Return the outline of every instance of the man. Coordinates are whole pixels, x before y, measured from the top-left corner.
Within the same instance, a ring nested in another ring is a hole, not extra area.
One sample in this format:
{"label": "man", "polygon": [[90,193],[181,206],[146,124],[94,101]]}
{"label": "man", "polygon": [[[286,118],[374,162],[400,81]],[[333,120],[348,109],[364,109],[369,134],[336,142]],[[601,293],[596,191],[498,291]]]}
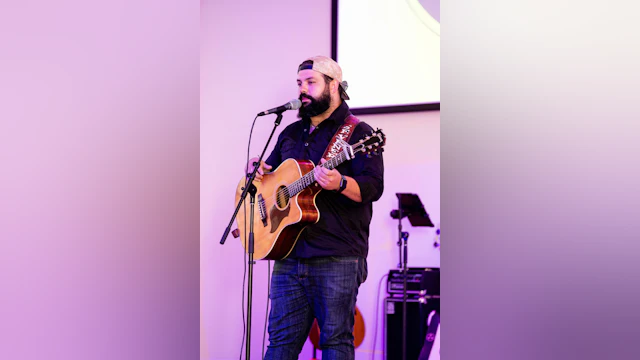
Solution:
{"label": "man", "polygon": [[[372,202],[379,199],[383,191],[383,156],[366,157],[357,154],[354,160],[346,161],[331,171],[319,166],[314,169],[316,181],[322,188],[315,200],[320,213],[319,222],[305,227],[289,257],[275,262],[270,293],[271,305],[268,328],[270,342],[265,359],[297,359],[316,317],[320,330],[320,347],[324,359],[354,359],[354,342],[353,333],[356,298],[360,284],[366,280],[369,227],[372,215]],[[261,181],[265,171],[273,169],[289,158],[310,160],[317,164],[324,163],[323,155],[335,134],[346,121],[355,124],[349,143],[353,144],[372,131],[370,126],[354,117],[347,119],[351,114],[345,100],[349,98],[346,92],[347,83],[342,81],[342,68],[333,60],[322,55],[306,59],[299,67],[297,80],[300,100],[303,104],[298,113],[299,120],[286,127],[282,132],[270,156],[262,162],[256,176],[256,181]],[[249,164],[256,162],[258,158],[252,158]]]}

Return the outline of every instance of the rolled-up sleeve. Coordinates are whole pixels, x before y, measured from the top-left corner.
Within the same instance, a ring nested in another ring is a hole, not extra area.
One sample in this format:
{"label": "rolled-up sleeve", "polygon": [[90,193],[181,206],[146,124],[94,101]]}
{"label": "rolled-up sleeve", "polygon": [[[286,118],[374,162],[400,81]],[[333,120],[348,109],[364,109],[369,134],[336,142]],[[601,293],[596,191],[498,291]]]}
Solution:
{"label": "rolled-up sleeve", "polygon": [[[353,172],[352,177],[359,185],[361,195],[362,203],[369,203],[379,200],[382,195],[384,188],[384,168],[382,151],[378,151],[378,155],[373,154],[368,157],[360,153],[354,158],[351,168]],[[368,124],[361,122],[355,130],[350,143],[354,144],[367,135],[373,130]]]}
{"label": "rolled-up sleeve", "polygon": [[274,168],[270,171],[274,171],[283,161],[280,149],[283,137],[283,133],[280,133],[278,137],[277,141],[270,155],[269,155],[265,161],[265,163],[273,167]]}

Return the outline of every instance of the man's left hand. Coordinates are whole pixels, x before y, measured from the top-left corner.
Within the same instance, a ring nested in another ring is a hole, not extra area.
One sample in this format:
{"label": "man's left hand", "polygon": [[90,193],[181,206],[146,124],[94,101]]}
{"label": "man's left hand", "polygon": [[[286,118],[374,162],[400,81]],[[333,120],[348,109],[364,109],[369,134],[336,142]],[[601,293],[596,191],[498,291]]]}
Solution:
{"label": "man's left hand", "polygon": [[[340,185],[341,175],[336,169],[329,170],[321,166],[316,166],[314,169],[314,174],[316,181],[323,189],[328,190],[335,190],[339,189]],[[324,164],[326,161],[325,159],[321,159],[320,164]]]}

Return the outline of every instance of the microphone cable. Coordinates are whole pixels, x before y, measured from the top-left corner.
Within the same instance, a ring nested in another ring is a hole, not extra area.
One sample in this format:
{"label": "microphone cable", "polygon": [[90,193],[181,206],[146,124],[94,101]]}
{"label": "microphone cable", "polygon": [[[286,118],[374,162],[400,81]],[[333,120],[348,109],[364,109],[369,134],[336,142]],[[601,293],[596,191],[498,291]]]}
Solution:
{"label": "microphone cable", "polygon": [[376,317],[374,329],[374,339],[371,359],[374,360],[375,358],[375,353],[377,337],[377,331],[379,316],[378,312],[378,308],[380,301],[380,290],[382,282],[387,276],[388,278],[388,274],[384,274],[381,278],[379,282],[378,287],[376,299],[376,312],[375,310]]}
{"label": "microphone cable", "polygon": [[[247,253],[244,249],[246,249],[248,244],[245,242],[248,240],[247,233],[247,214],[246,201],[243,201],[244,221],[244,227],[245,241],[244,245],[243,254],[243,261],[244,267],[243,271],[242,300],[242,311],[243,333],[240,351],[239,360],[242,360],[242,357],[247,329],[246,323],[245,312],[245,289],[247,273]],[[248,179],[246,175],[249,163],[249,156],[252,133],[258,116],[256,116],[253,121],[250,131],[247,149],[246,162],[244,172],[245,184],[245,188],[248,183]]]}
{"label": "microphone cable", "polygon": [[269,311],[270,295],[271,265],[271,260],[267,260],[268,265],[268,269],[267,274],[268,279],[267,284],[267,303],[265,316],[265,320],[263,333],[262,352],[262,360],[264,360],[265,352],[265,341],[267,330],[268,317]]}

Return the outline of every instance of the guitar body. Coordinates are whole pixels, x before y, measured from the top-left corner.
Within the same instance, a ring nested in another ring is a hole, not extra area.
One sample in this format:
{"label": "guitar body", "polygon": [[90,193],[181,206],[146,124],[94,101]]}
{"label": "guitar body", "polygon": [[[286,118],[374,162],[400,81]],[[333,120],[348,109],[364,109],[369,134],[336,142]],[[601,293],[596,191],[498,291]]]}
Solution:
{"label": "guitar body", "polygon": [[[361,345],[364,339],[365,333],[365,325],[364,320],[362,314],[357,306],[355,307],[354,324],[353,332],[354,340],[354,347],[357,348]],[[320,331],[317,319],[314,319],[310,332],[308,336],[312,343],[314,348],[318,349],[321,347],[319,345]]]}
{"label": "guitar body", "polygon": [[[254,236],[254,260],[280,260],[286,258],[292,251],[301,233],[307,225],[317,223],[320,218],[320,214],[315,202],[316,196],[322,189],[315,180],[313,170],[315,166],[310,160],[302,160],[286,159],[277,169],[272,172],[264,174],[261,182],[253,182],[256,188],[255,203],[253,213],[253,223],[249,224],[251,217],[250,195],[246,197],[236,216],[237,224],[243,246],[248,253],[248,236],[252,224]],[[329,148],[343,149],[336,152],[325,162],[320,166],[331,170],[345,161],[353,159],[355,153],[362,153],[378,155],[385,143],[386,138],[380,129],[373,131],[355,144],[351,145],[335,136]],[[243,177],[236,188],[235,204],[237,209],[247,179]]]}
{"label": "guitar body", "polygon": [[[298,239],[300,234],[305,227],[318,221],[320,215],[315,202],[315,197],[322,188],[316,183],[307,187],[299,193],[290,197],[285,188],[315,168],[312,161],[287,159],[273,172],[264,174],[261,182],[253,182],[257,189],[253,223],[254,239],[254,260],[277,260],[284,259],[289,255]],[[247,196],[237,215],[237,224],[243,246],[248,253],[248,236],[251,216],[250,195]],[[236,207],[245,186],[245,177],[240,180],[236,192],[235,201]]]}

